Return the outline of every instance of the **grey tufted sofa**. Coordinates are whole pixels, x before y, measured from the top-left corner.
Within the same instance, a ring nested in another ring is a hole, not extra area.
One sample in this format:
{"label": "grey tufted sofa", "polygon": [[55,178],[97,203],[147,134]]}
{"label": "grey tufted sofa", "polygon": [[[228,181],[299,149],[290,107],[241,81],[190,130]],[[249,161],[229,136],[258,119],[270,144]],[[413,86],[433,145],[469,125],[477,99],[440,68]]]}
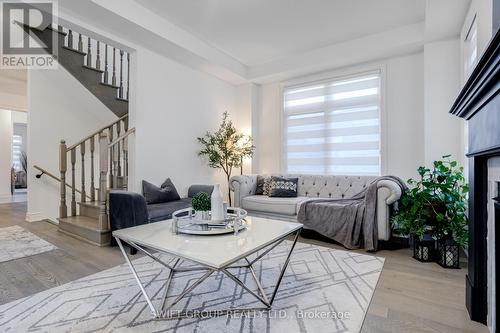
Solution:
{"label": "grey tufted sofa", "polygon": [[[255,195],[257,175],[233,176],[230,181],[230,187],[234,194],[234,206],[246,209],[250,215],[292,221],[296,220],[297,214],[301,203],[311,197],[330,198],[338,199],[343,198],[349,198],[358,193],[378,177],[366,176],[336,176],[314,175],[283,175],[281,176],[295,177],[299,177],[298,188],[298,196],[295,198],[278,198],[261,195]],[[382,180],[377,183],[378,188],[377,199],[377,219],[379,240],[389,240],[391,233],[389,220],[390,206],[396,202],[401,196],[401,190],[398,184],[388,180]]]}

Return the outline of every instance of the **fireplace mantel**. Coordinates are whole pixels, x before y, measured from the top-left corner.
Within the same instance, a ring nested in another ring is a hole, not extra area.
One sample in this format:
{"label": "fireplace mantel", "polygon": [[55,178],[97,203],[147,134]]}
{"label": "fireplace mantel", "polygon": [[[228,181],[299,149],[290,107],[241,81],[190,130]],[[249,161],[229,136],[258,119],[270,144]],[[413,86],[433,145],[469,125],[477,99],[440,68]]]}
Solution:
{"label": "fireplace mantel", "polygon": [[466,305],[472,320],[486,324],[488,312],[487,299],[487,224],[488,216],[487,205],[489,200],[488,195],[488,173],[487,162],[489,158],[500,155],[500,98],[498,94],[500,89],[500,33],[498,29],[474,70],[462,89],[449,112],[468,121],[469,133],[468,137],[469,177],[470,192],[469,199],[469,260],[468,273],[466,279]]}

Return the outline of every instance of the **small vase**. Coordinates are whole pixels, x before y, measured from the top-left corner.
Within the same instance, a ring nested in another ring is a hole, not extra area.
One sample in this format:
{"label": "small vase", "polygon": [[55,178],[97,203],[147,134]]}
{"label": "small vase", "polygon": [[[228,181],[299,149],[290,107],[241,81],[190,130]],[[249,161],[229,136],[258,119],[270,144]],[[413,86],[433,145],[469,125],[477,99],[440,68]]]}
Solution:
{"label": "small vase", "polygon": [[211,195],[211,215],[212,213],[211,219],[214,220],[223,220],[224,218],[223,201],[223,196],[220,188],[220,184],[215,184]]}

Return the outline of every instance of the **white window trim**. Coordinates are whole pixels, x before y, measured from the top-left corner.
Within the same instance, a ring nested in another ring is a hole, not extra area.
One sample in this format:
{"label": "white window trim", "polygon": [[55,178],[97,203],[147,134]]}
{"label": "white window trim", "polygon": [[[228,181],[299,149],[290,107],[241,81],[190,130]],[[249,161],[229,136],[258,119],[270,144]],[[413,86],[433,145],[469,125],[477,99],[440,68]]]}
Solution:
{"label": "white window trim", "polygon": [[284,107],[284,90],[291,87],[310,84],[325,80],[340,80],[365,74],[372,72],[378,72],[380,76],[380,167],[381,176],[387,175],[388,169],[388,136],[389,122],[386,109],[386,79],[387,67],[385,63],[378,63],[352,67],[331,71],[323,72],[287,80],[280,83],[279,100],[280,105],[279,110],[279,120],[280,126],[279,130],[280,136],[279,153],[280,155],[278,167],[281,173],[287,173],[287,168],[284,143],[286,134],[284,130],[285,126]]}

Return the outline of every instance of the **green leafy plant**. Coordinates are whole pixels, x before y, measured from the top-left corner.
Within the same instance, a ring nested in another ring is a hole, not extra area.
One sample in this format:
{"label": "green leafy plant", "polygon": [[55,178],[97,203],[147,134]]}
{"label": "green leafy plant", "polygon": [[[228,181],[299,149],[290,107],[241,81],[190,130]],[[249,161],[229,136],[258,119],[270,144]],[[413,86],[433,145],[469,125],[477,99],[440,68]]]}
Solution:
{"label": "green leafy plant", "polygon": [[192,206],[195,211],[209,211],[211,208],[211,199],[210,195],[204,192],[199,192],[193,196],[192,201]]}
{"label": "green leafy plant", "polygon": [[[198,137],[197,140],[204,147],[198,152],[199,156],[205,156],[208,160],[208,165],[213,168],[222,169],[226,176],[228,184],[234,167],[240,167],[244,158],[252,156],[255,149],[253,145],[251,137],[238,132],[230,119],[228,113],[224,112],[220,126],[218,130],[214,132],[207,131],[204,137]],[[228,192],[229,204],[231,206],[231,196]]]}
{"label": "green leafy plant", "polygon": [[463,175],[463,167],[458,167],[456,161],[450,159],[450,155],[445,155],[442,160],[434,161],[432,169],[422,166],[418,168],[420,180],[408,179],[409,187],[405,192],[399,204],[398,210],[391,221],[395,229],[402,234],[413,234],[421,238],[427,233],[432,235],[436,239],[455,239],[462,247],[468,243],[467,222],[467,200],[468,186]]}

